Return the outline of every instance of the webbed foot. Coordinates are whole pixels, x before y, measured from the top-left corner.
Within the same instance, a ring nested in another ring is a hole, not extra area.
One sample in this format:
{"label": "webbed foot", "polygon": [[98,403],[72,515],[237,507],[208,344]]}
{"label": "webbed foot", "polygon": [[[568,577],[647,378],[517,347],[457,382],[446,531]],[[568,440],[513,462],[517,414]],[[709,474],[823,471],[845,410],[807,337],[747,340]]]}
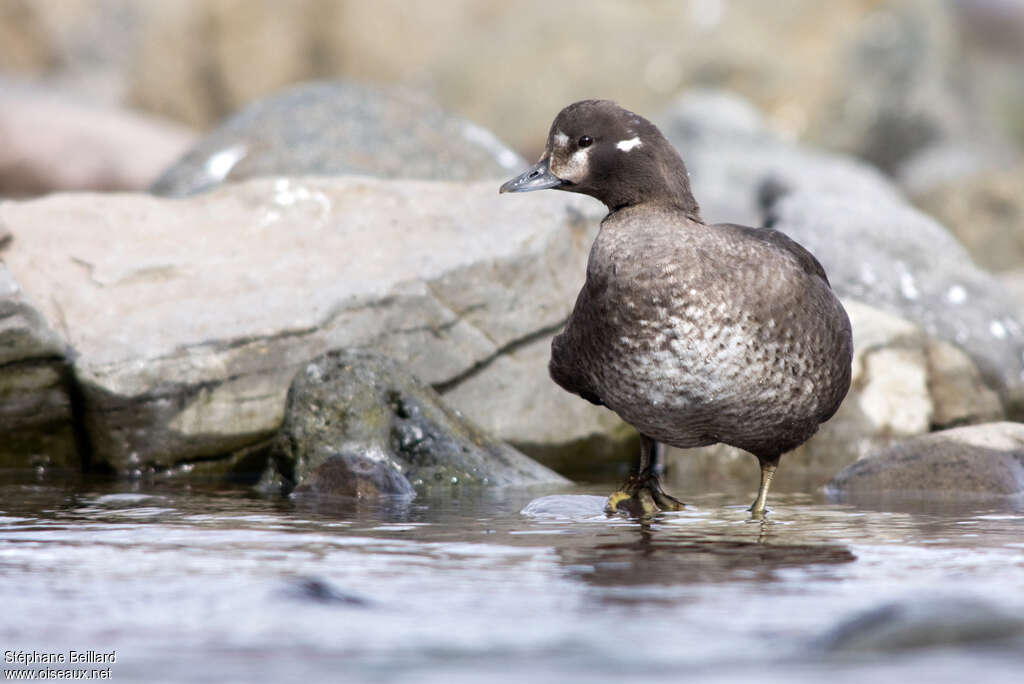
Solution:
{"label": "webbed foot", "polygon": [[659,477],[649,471],[643,475],[631,475],[617,491],[610,496],[605,508],[606,513],[610,514],[624,512],[637,517],[647,517],[652,516],[662,511],[679,511],[684,509],[685,504],[662,490]]}

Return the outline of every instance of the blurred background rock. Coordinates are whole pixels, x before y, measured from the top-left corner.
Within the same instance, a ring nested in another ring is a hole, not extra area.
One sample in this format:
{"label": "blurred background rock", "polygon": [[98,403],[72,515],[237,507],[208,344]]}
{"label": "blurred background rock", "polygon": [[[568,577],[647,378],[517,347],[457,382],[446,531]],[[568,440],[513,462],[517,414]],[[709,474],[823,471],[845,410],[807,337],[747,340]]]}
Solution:
{"label": "blurred background rock", "polygon": [[537,155],[549,120],[563,103],[594,96],[611,98],[639,112],[657,113],[680,92],[696,86],[729,89],[751,101],[782,136],[866,159],[894,177],[916,203],[951,227],[982,266],[1010,272],[1024,263],[1024,171],[1019,160],[1024,141],[1024,0],[845,0],[840,2],[725,0],[626,2],[607,0],[540,1],[452,0],[433,2],[334,0],[60,0],[0,0],[0,196],[26,196],[57,189],[142,189],[190,146],[190,131],[206,131],[248,103],[298,81],[336,77],[406,87],[435,99],[445,108],[492,131],[529,159]]}
{"label": "blurred background rock", "polygon": [[547,124],[560,105],[587,96],[610,97],[639,112],[655,112],[680,91],[693,86],[720,87],[739,92],[762,110],[774,127],[788,136],[862,157],[897,177],[916,193],[924,193],[952,176],[1013,159],[1024,137],[1024,4],[1018,0],[846,0],[841,2],[725,0],[626,2],[603,0],[538,1],[458,0],[431,3],[396,0],[180,0],[168,3],[157,0],[0,0],[0,72],[7,77],[49,86],[98,104],[124,106],[204,130],[254,99],[297,81],[339,77],[410,86],[431,95],[449,109],[496,132],[530,158],[537,153]]}

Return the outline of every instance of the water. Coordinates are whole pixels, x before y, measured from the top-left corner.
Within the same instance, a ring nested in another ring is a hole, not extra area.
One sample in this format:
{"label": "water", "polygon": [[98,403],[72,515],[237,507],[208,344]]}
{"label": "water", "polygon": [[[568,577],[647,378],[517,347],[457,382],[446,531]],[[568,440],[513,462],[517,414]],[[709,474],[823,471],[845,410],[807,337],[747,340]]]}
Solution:
{"label": "water", "polygon": [[[1024,630],[1011,616],[1009,631],[973,632],[934,646],[899,646],[899,639],[921,627],[896,627],[897,639],[887,636],[885,624],[860,630],[868,645],[837,636],[837,626],[894,600],[939,611],[925,624],[999,621],[970,614],[976,604],[1013,616],[1024,614],[1024,510],[1021,506],[894,512],[831,504],[812,495],[788,494],[772,497],[770,522],[754,523],[733,495],[697,494],[685,497],[695,508],[661,517],[649,525],[602,515],[600,498],[610,487],[470,492],[410,502],[303,504],[239,490],[117,483],[58,485],[9,480],[0,485],[0,657],[3,651],[117,651],[109,672],[112,681],[234,682],[347,681],[414,682],[610,681],[791,682],[1019,681],[1024,667]],[[553,492],[573,498],[545,499],[521,512],[533,500]]]}

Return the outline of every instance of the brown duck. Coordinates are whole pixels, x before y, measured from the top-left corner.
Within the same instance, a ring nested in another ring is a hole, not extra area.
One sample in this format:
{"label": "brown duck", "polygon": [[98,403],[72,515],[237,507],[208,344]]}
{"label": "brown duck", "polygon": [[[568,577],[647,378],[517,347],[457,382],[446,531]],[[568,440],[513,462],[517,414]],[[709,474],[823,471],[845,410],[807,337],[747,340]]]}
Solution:
{"label": "brown duck", "polygon": [[568,105],[554,120],[540,162],[500,187],[500,192],[521,192],[551,188],[586,194],[603,202],[609,210],[591,250],[585,282],[564,331],[553,340],[549,370],[554,381],[567,390],[616,412],[642,434],[640,469],[608,501],[608,510],[650,514],[658,510],[678,510],[684,504],[662,491],[657,470],[658,442],[686,449],[721,442],[749,451],[761,462],[761,484],[751,510],[756,518],[764,515],[768,489],[782,454],[802,444],[836,412],[850,385],[852,349],[851,325],[819,262],[811,253],[779,231],[728,224],[705,225],[690,189],[687,168],[674,148],[651,122],[606,100],[587,100]]}

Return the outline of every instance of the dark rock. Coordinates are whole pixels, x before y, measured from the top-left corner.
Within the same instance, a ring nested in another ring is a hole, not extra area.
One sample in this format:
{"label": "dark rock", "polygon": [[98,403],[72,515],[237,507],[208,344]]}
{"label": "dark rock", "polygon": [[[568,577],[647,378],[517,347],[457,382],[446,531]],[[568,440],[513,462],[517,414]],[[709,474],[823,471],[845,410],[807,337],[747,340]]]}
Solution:
{"label": "dark rock", "polygon": [[179,197],[209,190],[223,183],[262,176],[339,175],[355,174],[394,178],[464,181],[504,176],[524,166],[522,158],[486,129],[446,113],[425,97],[407,91],[340,81],[305,83],[257,101],[236,114],[204,138],[178,162],[165,171],[150,190],[158,195]]}
{"label": "dark rock", "polygon": [[26,299],[20,287],[4,264],[0,261],[0,468],[55,468],[79,470],[81,465],[73,428],[70,389],[70,371],[64,355],[64,344],[37,309]]}
{"label": "dark rock", "polygon": [[819,640],[818,646],[828,652],[847,654],[871,652],[896,652],[927,648],[1000,643],[1024,637],[1024,620],[984,601],[973,598],[937,595],[903,600],[882,605],[845,620]]}
{"label": "dark rock", "polygon": [[875,451],[839,472],[826,488],[830,495],[841,500],[933,499],[947,501],[991,500],[1024,494],[1024,423],[999,422],[951,429],[912,438]]}
{"label": "dark rock", "polygon": [[325,605],[356,607],[366,607],[371,604],[368,600],[358,595],[339,589],[329,582],[323,579],[315,577],[296,577],[288,580],[287,585],[279,592],[284,597],[299,601],[306,601],[318,604]]}
{"label": "dark rock", "polygon": [[436,392],[388,358],[369,351],[338,350],[329,352],[306,365],[298,374],[289,389],[284,422],[275,441],[272,455],[282,475],[296,485],[295,494],[308,493],[349,496],[370,496],[380,494],[410,495],[413,486],[421,490],[439,487],[486,485],[514,485],[565,481],[559,475],[492,438],[444,404]]}

